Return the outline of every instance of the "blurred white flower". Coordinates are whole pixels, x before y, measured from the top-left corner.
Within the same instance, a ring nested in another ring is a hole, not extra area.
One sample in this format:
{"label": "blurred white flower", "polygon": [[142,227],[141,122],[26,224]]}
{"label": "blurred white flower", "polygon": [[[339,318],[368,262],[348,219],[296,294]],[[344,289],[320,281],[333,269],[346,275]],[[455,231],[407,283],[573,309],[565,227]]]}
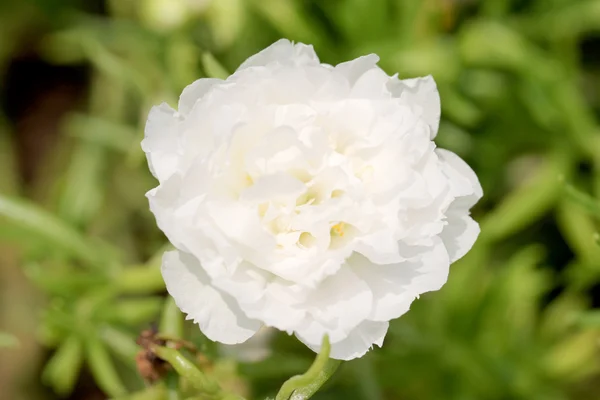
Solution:
{"label": "blurred white flower", "polygon": [[175,29],[184,23],[189,19],[203,13],[213,0],[145,0],[141,9],[142,20],[148,24],[152,28],[159,31]]}
{"label": "blurred white flower", "polygon": [[270,343],[275,331],[274,329],[263,326],[248,340],[242,343],[231,345],[220,345],[220,352],[227,357],[243,362],[249,363],[253,363],[261,361],[267,358],[271,355],[271,348]]}
{"label": "blurred white flower", "polygon": [[210,6],[206,11],[207,15],[206,22],[210,27],[211,33],[211,37],[217,48],[223,49],[228,47],[237,41],[246,24],[246,20],[252,13],[246,8],[250,5],[244,0],[219,0],[217,1],[211,1]]}
{"label": "blurred white flower", "polygon": [[369,55],[333,67],[320,62],[312,47],[282,40],[244,62],[228,80],[201,79],[188,86],[181,95],[178,112],[163,104],[151,109],[142,146],[159,185],[147,194],[158,224],[177,250],[165,254],[162,269],[167,288],[182,311],[197,323],[208,338],[227,344],[244,342],[265,325],[293,334],[317,352],[324,334],[329,334],[333,358],[348,360],[364,355],[375,344],[382,345],[389,321],[404,314],[418,295],[438,289],[446,282],[450,263],[463,256],[472,246],[480,230],[468,212],[483,194],[476,175],[457,155],[434,146],[440,115],[440,99],[432,77],[404,80],[388,76],[377,66],[378,56]]}

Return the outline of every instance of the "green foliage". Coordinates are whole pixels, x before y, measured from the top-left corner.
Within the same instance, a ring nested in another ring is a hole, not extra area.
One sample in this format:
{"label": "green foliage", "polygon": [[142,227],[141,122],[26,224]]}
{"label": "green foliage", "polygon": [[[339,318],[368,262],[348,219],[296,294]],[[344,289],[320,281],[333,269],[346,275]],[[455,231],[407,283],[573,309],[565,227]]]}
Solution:
{"label": "green foliage", "polygon": [[[6,79],[10,65],[25,54],[37,54],[45,62],[64,67],[85,66],[90,70],[86,95],[61,119],[56,140],[39,160],[19,153],[20,121],[6,117],[10,106],[0,112],[0,234],[2,254],[18,249],[18,265],[0,262],[0,289],[13,283],[21,270],[44,300],[36,337],[52,353],[40,372],[31,367],[25,379],[43,384],[60,396],[68,396],[89,370],[94,382],[107,396],[118,399],[162,399],[179,397],[179,382],[170,375],[162,383],[146,388],[135,370],[136,336],[151,323],[160,321],[160,331],[175,338],[188,337],[210,361],[210,368],[172,352],[164,356],[202,374],[211,384],[229,382],[238,392],[253,398],[274,397],[284,380],[309,368],[313,354],[283,333],[273,339],[273,355],[263,362],[230,366],[219,355],[219,349],[183,320],[172,301],[166,298],[159,267],[166,240],[157,229],[143,193],[154,186],[139,145],[149,106],[164,101],[174,105],[182,88],[199,77],[224,77],[246,58],[281,37],[314,44],[323,61],[332,64],[375,51],[381,58],[381,68],[404,77],[433,74],[441,92],[443,117],[437,143],[463,156],[479,175],[486,196],[473,212],[483,231],[473,251],[452,267],[448,284],[438,292],[424,295],[407,315],[393,322],[383,348],[344,365],[314,398],[326,399],[539,400],[598,399],[600,314],[591,306],[600,277],[599,217],[600,213],[600,62],[584,52],[590,45],[598,53],[597,33],[600,26],[600,0],[483,0],[479,1],[329,0],[215,0],[203,11],[185,9],[186,1],[161,2],[184,8],[180,20],[168,20],[170,13],[158,12],[159,0],[105,0],[106,15],[97,15],[87,1],[11,0],[0,4],[0,76]],[[26,290],[23,297],[0,303],[0,327],[13,333],[12,325],[35,314],[14,316],[11,305],[29,303]],[[19,167],[22,156],[38,170],[31,180],[23,181]],[[17,361],[22,348],[3,350],[3,360]],[[6,389],[10,398],[26,398],[10,383]],[[14,343],[13,337],[0,334],[0,348]]]}

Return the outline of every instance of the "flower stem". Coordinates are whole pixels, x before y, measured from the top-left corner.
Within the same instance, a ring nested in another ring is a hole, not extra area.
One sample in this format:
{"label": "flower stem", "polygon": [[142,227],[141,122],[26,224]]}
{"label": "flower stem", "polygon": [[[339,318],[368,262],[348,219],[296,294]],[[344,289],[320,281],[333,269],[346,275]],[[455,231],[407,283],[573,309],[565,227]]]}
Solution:
{"label": "flower stem", "polygon": [[171,370],[167,375],[165,379],[166,387],[166,400],[181,400],[181,396],[179,388],[179,376]]}
{"label": "flower stem", "polygon": [[204,374],[190,361],[178,351],[171,348],[159,346],[155,346],[153,350],[156,355],[163,360],[168,362],[175,370],[178,374],[188,380],[194,387],[194,388],[203,393],[209,395],[217,396],[221,390],[218,384],[213,380],[209,378]]}
{"label": "flower stem", "polygon": [[166,395],[165,386],[158,384],[146,388],[142,390],[128,395],[115,398],[114,400],[166,400]]}
{"label": "flower stem", "polygon": [[304,400],[309,398],[320,389],[323,384],[330,378],[340,365],[342,361],[329,358],[330,350],[330,345],[328,336],[323,337],[322,349],[311,366],[303,375],[294,376],[284,383],[276,397],[276,400]]}
{"label": "flower stem", "polygon": [[172,297],[168,296],[165,301],[159,327],[159,333],[175,338],[180,339],[184,338],[184,321],[183,316]]}

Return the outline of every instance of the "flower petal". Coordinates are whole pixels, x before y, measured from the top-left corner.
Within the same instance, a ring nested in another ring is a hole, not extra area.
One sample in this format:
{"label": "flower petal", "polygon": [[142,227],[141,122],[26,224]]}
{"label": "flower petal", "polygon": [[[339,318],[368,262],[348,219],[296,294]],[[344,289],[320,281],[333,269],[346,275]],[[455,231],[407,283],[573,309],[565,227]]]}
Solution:
{"label": "flower petal", "polygon": [[379,321],[385,321],[399,317],[408,311],[413,300],[423,293],[440,289],[447,279],[450,262],[445,248],[439,238],[436,244],[432,249],[422,249],[422,255],[413,260],[409,260],[395,264],[383,265],[374,264],[364,257],[355,253],[348,261],[354,272],[367,283],[373,295],[373,309],[368,319]]}
{"label": "flower petal", "polygon": [[178,121],[177,112],[165,103],[163,103],[158,106],[154,106],[150,111],[145,128],[145,137],[141,144],[142,148],[146,154],[150,171],[161,182],[165,180],[176,171],[179,161],[179,141],[177,127]]}
{"label": "flower petal", "polygon": [[434,139],[438,131],[441,112],[441,106],[440,99],[436,84],[432,76],[428,76],[419,78],[400,80],[396,77],[393,77],[388,84],[388,88],[395,97],[399,98],[413,109],[419,115],[420,115],[430,128],[430,138]]}
{"label": "flower petal", "polygon": [[437,154],[442,163],[442,170],[448,177],[450,182],[453,186],[454,195],[459,198],[459,204],[455,204],[454,207],[466,211],[476,204],[479,199],[483,196],[483,191],[479,181],[473,170],[459,156],[452,152],[444,149],[436,149]]}
{"label": "flower petal", "polygon": [[195,257],[189,254],[177,251],[166,252],[163,258],[162,272],[169,294],[174,298],[177,305],[187,315],[187,319],[192,319],[199,324],[201,331],[211,340],[227,344],[234,344],[244,342],[262,327],[262,323],[248,318],[243,313],[233,298],[217,290],[211,285],[208,277]]}
{"label": "flower petal", "polygon": [[357,79],[352,88],[350,96],[352,97],[374,99],[380,100],[391,97],[387,84],[390,78],[383,70],[377,67],[378,68],[372,68],[368,70]]}
{"label": "flower petal", "polygon": [[323,335],[328,334],[331,341],[336,342],[343,339],[368,316],[372,307],[372,294],[365,282],[349,269],[342,267],[337,273],[326,278],[312,295],[305,305],[308,311],[308,315],[304,322],[296,329],[296,334],[303,342],[317,345],[321,343]]}
{"label": "flower petal", "polygon": [[377,68],[377,62],[379,61],[379,57],[375,54],[369,54],[350,61],[344,62],[339,64],[334,67],[334,73],[340,74],[346,78],[351,85],[354,85],[359,78],[368,71],[374,68]]}
{"label": "flower petal", "polygon": [[480,232],[479,225],[470,216],[460,215],[449,215],[447,221],[448,223],[445,227],[440,236],[448,252],[451,263],[463,257],[473,246]]}
{"label": "flower petal", "polygon": [[[258,319],[264,322],[267,326],[271,326],[281,330],[293,331],[304,318],[306,314],[306,310],[298,305],[299,300],[306,296],[306,291],[297,285],[290,284],[283,280],[275,278],[272,281],[266,284],[261,297],[252,301],[240,302],[240,305],[248,316]],[[231,293],[235,290],[238,293],[243,290],[256,291],[250,285],[231,281],[227,282],[223,281],[224,289]],[[248,297],[245,293],[243,296]]]}
{"label": "flower petal", "polygon": [[240,197],[241,200],[259,204],[258,203],[270,201],[281,202],[286,204],[292,201],[295,202],[300,195],[306,191],[306,187],[304,183],[294,177],[284,173],[280,172],[270,175],[265,175],[258,178],[254,184],[243,191]]}
{"label": "flower petal", "polygon": [[318,57],[314,51],[313,46],[300,43],[295,44],[286,39],[281,39],[257,54],[248,58],[236,71],[240,71],[251,67],[264,66],[277,62],[282,63],[292,63],[298,66],[305,65],[318,65],[319,61]]}
{"label": "flower petal", "polygon": [[447,219],[447,223],[440,235],[449,254],[451,263],[461,258],[470,250],[477,238],[480,232],[479,226],[468,214],[470,208],[482,197],[483,193],[482,189],[477,177],[471,168],[457,155],[447,150],[441,149],[435,149],[442,163],[442,170],[448,177],[452,187],[453,195],[456,197],[446,212]]}
{"label": "flower petal", "polygon": [[400,254],[399,250],[398,241],[394,240],[393,233],[388,230],[381,230],[371,234],[362,236],[357,239],[354,250],[358,253],[360,253],[369,259],[372,263],[379,264],[388,264],[397,263],[403,260],[403,258]]}
{"label": "flower petal", "polygon": [[180,96],[178,107],[180,113],[187,114],[192,110],[196,102],[209,92],[211,88],[223,82],[221,79],[211,78],[201,78],[186,87]]}
{"label": "flower petal", "polygon": [[[369,351],[375,345],[381,347],[389,326],[389,322],[379,322],[366,320],[359,325],[343,340],[331,344],[331,349],[330,358],[341,360],[350,360],[361,357]],[[321,345],[316,345],[306,342],[299,337],[299,339],[315,352],[321,351]]]}

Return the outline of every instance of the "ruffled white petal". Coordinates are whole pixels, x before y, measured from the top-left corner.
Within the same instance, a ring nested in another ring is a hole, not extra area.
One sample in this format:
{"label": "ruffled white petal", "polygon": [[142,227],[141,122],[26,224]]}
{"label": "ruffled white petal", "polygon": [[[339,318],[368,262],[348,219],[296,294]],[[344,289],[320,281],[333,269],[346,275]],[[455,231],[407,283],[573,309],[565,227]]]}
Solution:
{"label": "ruffled white petal", "polygon": [[179,100],[178,108],[180,113],[187,114],[191,111],[197,101],[202,98],[215,86],[223,82],[221,79],[209,78],[201,78],[184,88]]}
{"label": "ruffled white petal", "polygon": [[359,78],[368,71],[376,67],[379,57],[373,53],[368,55],[359,57],[357,59],[342,63],[341,63],[334,67],[333,71],[337,74],[344,76],[348,81],[350,85],[354,85]]}
{"label": "ruffled white petal", "polygon": [[373,263],[378,264],[391,264],[401,262],[403,258],[400,252],[397,240],[394,240],[393,233],[387,230],[381,230],[370,235],[366,235],[359,238],[355,246],[355,251],[361,254],[367,258]]}
{"label": "ruffled white petal", "polygon": [[363,281],[367,283],[373,295],[373,307],[368,319],[379,321],[386,321],[400,317],[409,310],[411,304],[420,294],[440,289],[447,279],[450,262],[445,247],[438,239],[436,245],[429,249],[420,249],[422,253],[409,260],[394,264],[380,265],[374,264],[364,257],[357,254],[353,255],[348,261],[353,270]]}
{"label": "ruffled white petal", "polygon": [[234,298],[225,294],[214,288],[199,262],[191,255],[177,251],[171,251],[164,254],[162,272],[169,293],[174,299],[178,307],[191,319],[199,325],[201,330],[209,339],[227,344],[235,344],[244,342],[263,326],[260,321],[250,319],[241,311]]}
{"label": "ruffled white petal", "polygon": [[[389,326],[389,322],[380,322],[365,320],[358,326],[343,340],[331,344],[331,348],[330,357],[334,359],[343,360],[350,360],[361,357],[376,345],[381,348]],[[316,345],[311,343],[307,343],[300,337],[298,338],[302,341],[315,352],[320,352],[321,348],[321,344]]]}
{"label": "ruffled white petal", "polygon": [[470,208],[482,197],[483,193],[481,186],[477,177],[471,168],[459,157],[455,154],[447,150],[441,149],[435,150],[442,162],[442,169],[449,179],[455,199],[446,212],[446,224],[440,236],[443,241],[452,262],[462,258],[471,248],[475,242],[480,232],[479,226],[468,214]]}
{"label": "ruffled white petal", "polygon": [[145,136],[142,142],[142,148],[146,154],[150,171],[161,182],[173,174],[177,169],[179,162],[180,155],[179,150],[179,139],[177,129],[178,120],[176,116],[176,111],[165,103],[160,104],[162,105],[152,107],[149,114],[145,129]]}
{"label": "ruffled white petal", "polygon": [[323,335],[328,334],[332,343],[343,339],[369,315],[372,305],[372,294],[368,286],[353,272],[348,268],[342,268],[335,274],[325,279],[317,290],[313,292],[305,305],[308,314],[302,324],[296,328],[296,334],[303,342],[317,345],[321,343]]}
{"label": "ruffled white petal", "polygon": [[[299,305],[301,299],[305,298],[307,293],[296,285],[291,285],[280,280],[275,279],[273,282],[266,284],[262,292],[262,296],[253,301],[240,302],[240,306],[249,317],[263,321],[267,326],[271,326],[283,331],[294,331],[305,318],[307,314],[307,310],[303,307]],[[221,283],[230,291],[237,285],[236,292],[247,290],[247,285],[243,286],[239,283],[235,283],[222,281]]]}
{"label": "ruffled white petal", "polygon": [[358,78],[354,84],[349,97],[354,97],[372,99],[378,99],[378,101],[392,96],[387,87],[390,78],[384,71],[379,68],[372,68],[367,71]]}
{"label": "ruffled white petal", "polygon": [[438,131],[441,112],[441,105],[439,93],[435,82],[432,76],[428,76],[419,78],[399,80],[395,77],[391,78],[388,87],[394,96],[399,98],[405,103],[415,110],[416,114],[422,117],[430,128],[430,138],[434,139]]}
{"label": "ruffled white petal", "polygon": [[307,65],[318,65],[319,61],[318,57],[314,51],[313,46],[307,45],[300,43],[295,44],[286,39],[281,39],[257,54],[249,58],[236,70],[239,71],[252,67],[261,66],[266,66],[272,63],[291,63],[298,66]]}
{"label": "ruffled white petal", "polygon": [[259,177],[253,185],[248,188],[241,194],[240,199],[252,203],[260,204],[269,201],[273,201],[280,202],[284,204],[288,204],[293,201],[294,203],[299,196],[306,191],[306,187],[304,183],[292,176],[280,172],[272,175],[266,175]]}
{"label": "ruffled white petal", "polygon": [[[150,210],[155,216],[158,226],[163,232],[174,246],[180,249],[185,250],[182,240],[183,235],[181,235],[178,226],[181,221],[179,217],[175,217],[175,209],[178,203],[179,189],[181,182],[181,175],[175,174],[162,181],[161,185],[147,192],[146,195],[149,201]],[[187,229],[183,225],[183,230]]]}
{"label": "ruffled white petal", "polygon": [[450,215],[447,220],[447,224],[442,232],[440,236],[448,252],[451,262],[456,261],[464,256],[473,246],[480,232],[479,225],[470,216],[458,215]]}
{"label": "ruffled white petal", "polygon": [[468,211],[483,195],[483,191],[480,183],[475,173],[459,156],[452,152],[444,149],[436,149],[436,153],[442,162],[442,169],[447,176],[454,190],[455,197],[459,198],[460,208],[464,211]]}

